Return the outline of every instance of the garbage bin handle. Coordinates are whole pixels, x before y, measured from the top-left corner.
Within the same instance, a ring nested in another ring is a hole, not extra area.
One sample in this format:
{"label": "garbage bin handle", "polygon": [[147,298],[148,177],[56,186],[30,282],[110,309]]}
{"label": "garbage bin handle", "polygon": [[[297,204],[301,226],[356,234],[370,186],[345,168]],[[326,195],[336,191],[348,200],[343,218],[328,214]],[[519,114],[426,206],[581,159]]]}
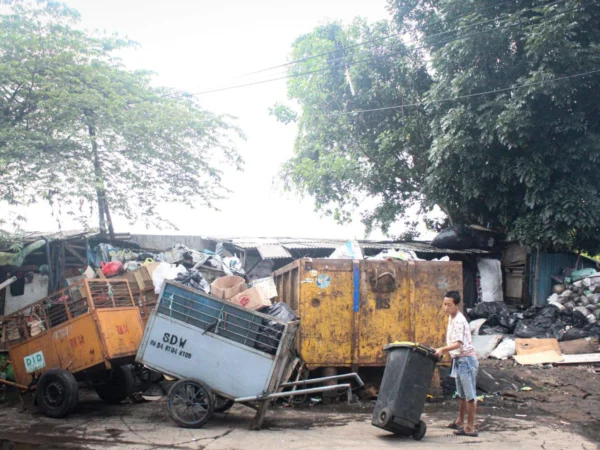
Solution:
{"label": "garbage bin handle", "polygon": [[388,276],[392,277],[395,286],[396,280],[396,275],[395,271],[391,272],[385,272],[380,275],[378,275],[378,270],[376,267],[375,272],[375,288],[379,287],[378,286],[379,279],[387,275]]}

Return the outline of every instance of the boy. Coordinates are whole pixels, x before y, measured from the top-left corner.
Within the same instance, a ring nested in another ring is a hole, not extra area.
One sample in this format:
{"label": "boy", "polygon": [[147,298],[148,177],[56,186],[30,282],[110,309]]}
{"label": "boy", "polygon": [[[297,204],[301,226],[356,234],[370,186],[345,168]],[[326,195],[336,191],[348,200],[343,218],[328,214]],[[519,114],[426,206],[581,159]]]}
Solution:
{"label": "boy", "polygon": [[[456,430],[453,434],[464,436],[479,436],[474,427],[476,407],[476,380],[478,369],[478,362],[474,348],[472,344],[472,339],[468,322],[458,308],[461,299],[459,293],[455,291],[449,291],[445,293],[443,304],[444,311],[449,317],[446,339],[447,346],[436,349],[436,356],[442,358],[444,354],[449,353],[452,359],[452,371],[451,376],[455,378],[457,392],[460,399],[459,415],[457,420],[446,427]],[[467,424],[463,421],[467,413]]]}

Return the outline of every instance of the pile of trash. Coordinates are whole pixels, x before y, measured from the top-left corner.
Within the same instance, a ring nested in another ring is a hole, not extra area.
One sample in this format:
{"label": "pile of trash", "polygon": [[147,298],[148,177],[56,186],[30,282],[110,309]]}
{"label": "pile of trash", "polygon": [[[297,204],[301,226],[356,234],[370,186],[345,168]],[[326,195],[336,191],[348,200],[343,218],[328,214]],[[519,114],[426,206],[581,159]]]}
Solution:
{"label": "pile of trash", "polygon": [[490,335],[494,334],[513,335],[518,338],[555,338],[559,341],[566,341],[590,337],[600,337],[600,272],[589,270],[576,272],[566,279],[567,283],[553,286],[554,293],[548,298],[548,305],[532,307],[522,313],[512,313],[503,302],[487,302],[481,303],[467,313],[472,321],[484,319],[482,323],[478,324],[478,334]]}

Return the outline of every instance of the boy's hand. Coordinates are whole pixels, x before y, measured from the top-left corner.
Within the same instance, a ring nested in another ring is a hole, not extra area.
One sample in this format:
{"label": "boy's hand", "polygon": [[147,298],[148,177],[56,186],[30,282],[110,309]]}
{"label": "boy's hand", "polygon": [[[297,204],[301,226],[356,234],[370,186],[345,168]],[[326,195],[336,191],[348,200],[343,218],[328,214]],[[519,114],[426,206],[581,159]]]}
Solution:
{"label": "boy's hand", "polygon": [[441,359],[443,358],[444,353],[442,348],[438,348],[437,350],[436,348],[435,356]]}

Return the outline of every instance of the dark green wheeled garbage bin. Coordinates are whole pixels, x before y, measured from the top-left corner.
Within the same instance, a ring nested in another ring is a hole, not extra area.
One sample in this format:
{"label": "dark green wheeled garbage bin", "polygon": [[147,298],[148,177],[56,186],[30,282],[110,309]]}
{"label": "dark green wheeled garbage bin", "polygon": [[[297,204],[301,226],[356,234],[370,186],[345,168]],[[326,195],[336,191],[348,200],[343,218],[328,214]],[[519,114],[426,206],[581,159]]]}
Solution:
{"label": "dark green wheeled garbage bin", "polygon": [[408,342],[388,344],[384,348],[388,354],[384,374],[372,419],[372,425],[399,435],[411,436],[416,440],[422,439],[426,432],[426,424],[420,419],[423,411],[427,395],[433,376],[436,363],[440,360],[434,355],[435,350],[425,346]]}

